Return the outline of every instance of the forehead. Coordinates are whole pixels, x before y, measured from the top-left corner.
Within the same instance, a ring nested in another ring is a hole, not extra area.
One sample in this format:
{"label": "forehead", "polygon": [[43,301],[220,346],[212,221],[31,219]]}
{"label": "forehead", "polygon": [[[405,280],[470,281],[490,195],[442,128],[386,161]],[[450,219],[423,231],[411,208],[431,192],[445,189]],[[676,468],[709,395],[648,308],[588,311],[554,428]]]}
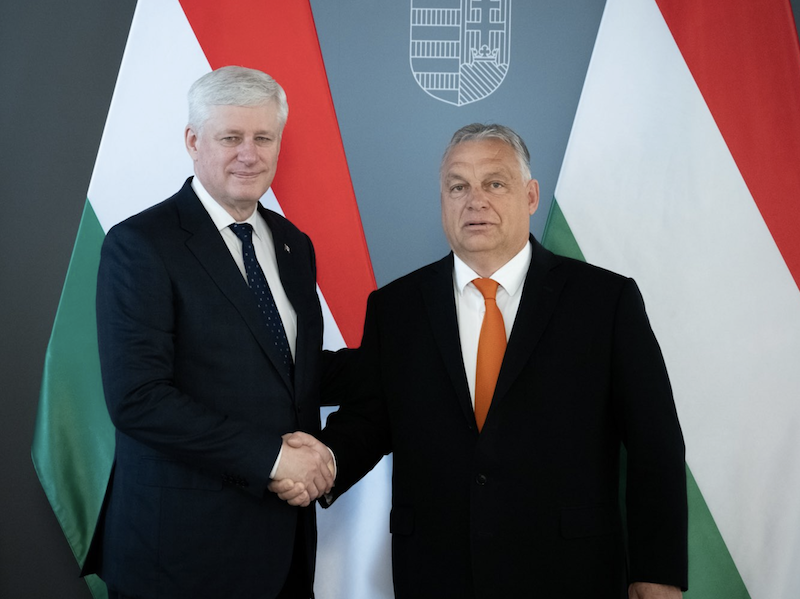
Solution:
{"label": "forehead", "polygon": [[518,160],[512,148],[505,142],[495,139],[465,141],[453,147],[446,157],[442,167],[442,175],[447,176],[456,176],[473,172],[477,174],[488,172],[494,172],[509,171],[513,173],[518,167]]}
{"label": "forehead", "polygon": [[274,130],[279,127],[278,118],[278,108],[275,102],[270,102],[265,104],[253,106],[219,105],[210,106],[206,125],[215,129]]}

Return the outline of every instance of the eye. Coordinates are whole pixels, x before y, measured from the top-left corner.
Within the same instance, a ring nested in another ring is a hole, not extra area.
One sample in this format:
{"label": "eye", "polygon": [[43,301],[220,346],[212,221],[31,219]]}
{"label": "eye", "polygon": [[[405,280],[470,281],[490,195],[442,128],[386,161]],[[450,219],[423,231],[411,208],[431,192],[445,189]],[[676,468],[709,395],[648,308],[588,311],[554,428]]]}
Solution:
{"label": "eye", "polygon": [[220,142],[224,145],[229,146],[236,145],[240,139],[236,136],[225,136],[221,138],[220,137]]}
{"label": "eye", "polygon": [[266,145],[272,142],[274,140],[270,137],[266,136],[258,136],[255,138],[255,142],[260,145]]}
{"label": "eye", "polygon": [[490,183],[490,187],[494,189],[500,189],[504,187],[504,183],[498,181],[494,181]]}

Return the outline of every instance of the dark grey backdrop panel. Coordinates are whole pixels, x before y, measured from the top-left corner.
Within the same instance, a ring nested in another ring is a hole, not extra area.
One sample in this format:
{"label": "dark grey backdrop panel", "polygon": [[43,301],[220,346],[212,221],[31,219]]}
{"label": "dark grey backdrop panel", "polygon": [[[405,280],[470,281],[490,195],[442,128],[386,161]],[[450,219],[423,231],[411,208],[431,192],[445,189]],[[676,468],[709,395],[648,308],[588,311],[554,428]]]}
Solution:
{"label": "dark grey backdrop panel", "polygon": [[0,1],[0,224],[0,461],[5,482],[0,487],[0,596],[4,599],[86,599],[91,598],[67,543],[40,486],[31,464],[30,451],[44,356],[77,229],[135,3],[131,0],[64,2],[60,0],[33,0],[28,2]]}
{"label": "dark grey backdrop panel", "polygon": [[[78,569],[32,469],[30,451],[43,359],[136,0],[83,0],[71,3],[60,0],[5,1],[0,4],[0,303],[0,457],[5,484],[0,487],[0,597],[11,599],[88,599],[91,595],[78,577]],[[437,168],[441,151],[454,129],[470,121],[500,121],[517,128],[531,147],[534,174],[542,184],[542,204],[531,229],[540,235],[556,181],[604,1],[598,0],[513,0],[510,68],[501,87],[486,99],[459,108],[437,101],[416,86],[408,62],[409,0],[311,0],[376,276],[380,285],[447,252],[439,221]],[[800,0],[791,0],[795,15],[800,11]]]}
{"label": "dark grey backdrop panel", "polygon": [[[605,2],[598,0],[512,0],[510,14],[510,57],[508,71],[501,85],[489,97],[460,107],[437,100],[417,85],[410,66],[410,0],[385,0],[381,2],[312,0],[313,12],[377,281],[380,285],[444,255],[449,250],[441,231],[438,186],[438,167],[442,151],[456,129],[471,122],[499,122],[510,126],[521,134],[531,150],[533,175],[540,180],[542,201],[531,230],[540,235],[552,196]],[[433,7],[443,2],[427,2]]]}

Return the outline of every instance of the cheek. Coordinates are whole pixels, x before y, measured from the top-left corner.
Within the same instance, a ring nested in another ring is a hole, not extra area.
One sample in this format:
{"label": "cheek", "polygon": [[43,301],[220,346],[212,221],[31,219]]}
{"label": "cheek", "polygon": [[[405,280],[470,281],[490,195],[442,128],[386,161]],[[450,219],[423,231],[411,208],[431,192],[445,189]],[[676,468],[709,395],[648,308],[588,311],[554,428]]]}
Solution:
{"label": "cheek", "polygon": [[442,218],[443,228],[448,231],[455,231],[458,229],[459,215],[457,210],[452,207],[442,210]]}
{"label": "cheek", "polygon": [[217,178],[219,175],[216,165],[215,161],[208,159],[201,161],[202,168],[205,174],[210,178]]}
{"label": "cheek", "polygon": [[205,166],[208,171],[214,173],[218,176],[222,176],[226,169],[227,165],[231,162],[231,158],[225,153],[221,152],[217,152],[208,156],[205,162]]}
{"label": "cheek", "polygon": [[277,163],[279,152],[277,149],[265,149],[261,155],[261,160],[266,163],[273,165]]}

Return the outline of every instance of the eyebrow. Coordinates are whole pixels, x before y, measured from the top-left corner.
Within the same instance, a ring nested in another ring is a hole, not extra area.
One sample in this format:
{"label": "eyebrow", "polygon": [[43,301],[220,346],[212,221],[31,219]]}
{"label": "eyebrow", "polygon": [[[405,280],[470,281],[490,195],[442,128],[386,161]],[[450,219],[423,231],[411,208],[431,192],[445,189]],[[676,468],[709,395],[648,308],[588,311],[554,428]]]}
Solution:
{"label": "eyebrow", "polygon": [[484,179],[501,177],[502,178],[506,178],[510,176],[509,170],[504,169],[496,170],[485,174]]}
{"label": "eyebrow", "polygon": [[444,174],[444,181],[449,182],[455,180],[466,181],[465,177],[462,176],[456,173],[449,172]]}
{"label": "eyebrow", "polygon": [[[222,135],[231,135],[229,134],[244,135],[244,130],[237,128],[232,128],[228,129],[225,129],[219,132]],[[278,135],[276,131],[267,129],[263,129],[254,132],[253,134],[257,136],[262,135],[269,135],[276,136]]]}
{"label": "eyebrow", "polygon": [[[512,176],[508,170],[504,169],[499,169],[487,173],[482,176],[481,180],[485,180],[495,178],[508,178]],[[443,179],[447,183],[457,180],[466,182],[466,177],[454,172],[446,172]]]}

